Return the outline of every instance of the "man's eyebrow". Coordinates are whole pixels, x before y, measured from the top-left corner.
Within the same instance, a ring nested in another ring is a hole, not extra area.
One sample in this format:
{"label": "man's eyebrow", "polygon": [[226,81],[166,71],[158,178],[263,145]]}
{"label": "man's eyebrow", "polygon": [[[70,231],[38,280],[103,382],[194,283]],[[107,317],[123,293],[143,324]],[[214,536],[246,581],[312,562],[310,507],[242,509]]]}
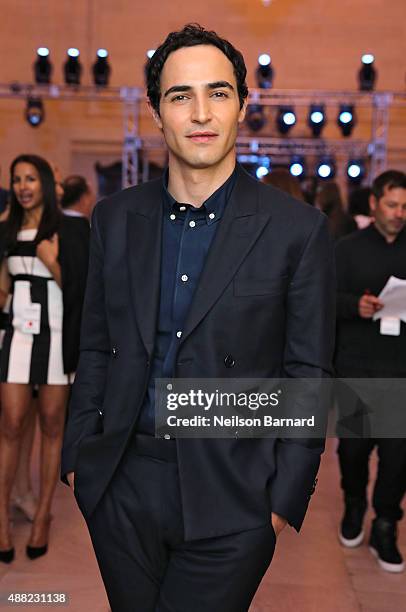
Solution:
{"label": "man's eyebrow", "polygon": [[164,97],[166,97],[172,93],[177,92],[187,92],[191,90],[192,89],[191,86],[185,85],[176,85],[171,87],[164,93]]}
{"label": "man's eyebrow", "polygon": [[209,89],[226,88],[230,89],[230,90],[234,91],[234,87],[227,81],[217,81],[215,82],[206,84]]}
{"label": "man's eyebrow", "polygon": [[[164,98],[173,93],[182,93],[191,91],[192,87],[188,85],[176,85],[171,87],[165,92],[163,96]],[[209,83],[205,86],[210,90],[220,88],[227,88],[234,92],[234,87],[227,81],[217,81],[215,82]]]}

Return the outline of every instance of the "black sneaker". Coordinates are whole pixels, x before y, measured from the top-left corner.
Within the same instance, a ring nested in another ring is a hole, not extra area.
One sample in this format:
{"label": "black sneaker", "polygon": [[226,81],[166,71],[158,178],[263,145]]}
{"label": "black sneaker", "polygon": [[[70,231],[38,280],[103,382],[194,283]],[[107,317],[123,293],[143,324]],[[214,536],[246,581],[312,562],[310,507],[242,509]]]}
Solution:
{"label": "black sneaker", "polygon": [[363,521],[367,505],[365,499],[353,498],[346,498],[345,503],[345,512],[340,526],[339,539],[342,545],[346,547],[353,548],[358,546],[362,543],[364,536],[363,525]]}
{"label": "black sneaker", "polygon": [[373,522],[370,536],[369,545],[371,551],[377,558],[379,564],[385,571],[396,573],[404,571],[404,562],[396,543],[397,533],[397,528],[396,521],[391,521],[384,518],[376,518]]}

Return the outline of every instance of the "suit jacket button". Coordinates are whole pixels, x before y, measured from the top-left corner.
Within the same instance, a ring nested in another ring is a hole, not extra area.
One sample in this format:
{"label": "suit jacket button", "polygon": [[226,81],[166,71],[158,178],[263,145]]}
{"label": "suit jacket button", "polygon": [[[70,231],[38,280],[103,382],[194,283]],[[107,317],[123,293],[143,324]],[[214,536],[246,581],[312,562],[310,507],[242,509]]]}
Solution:
{"label": "suit jacket button", "polygon": [[227,355],[224,359],[224,363],[227,368],[231,368],[234,367],[235,363],[235,361],[232,355]]}
{"label": "suit jacket button", "polygon": [[118,355],[118,349],[115,347],[113,347],[111,351],[111,354],[114,356],[112,357],[117,357]]}

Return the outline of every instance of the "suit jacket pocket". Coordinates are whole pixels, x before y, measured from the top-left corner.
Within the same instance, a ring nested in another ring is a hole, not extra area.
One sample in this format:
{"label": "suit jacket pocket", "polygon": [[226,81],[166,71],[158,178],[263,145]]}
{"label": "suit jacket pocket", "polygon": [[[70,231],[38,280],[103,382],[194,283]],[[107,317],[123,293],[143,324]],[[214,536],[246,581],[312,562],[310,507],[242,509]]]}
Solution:
{"label": "suit jacket pocket", "polygon": [[234,280],[234,296],[247,296],[274,295],[282,293],[286,290],[288,283],[288,276],[283,276],[279,277],[266,279],[244,278],[240,278],[236,277]]}

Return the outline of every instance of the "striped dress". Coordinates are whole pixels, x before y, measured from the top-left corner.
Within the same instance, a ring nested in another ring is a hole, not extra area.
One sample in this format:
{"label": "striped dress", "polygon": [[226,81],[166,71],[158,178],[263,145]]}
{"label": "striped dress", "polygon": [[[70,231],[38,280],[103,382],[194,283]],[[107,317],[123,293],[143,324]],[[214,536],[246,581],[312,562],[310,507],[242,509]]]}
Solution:
{"label": "striped dress", "polygon": [[[35,384],[56,384],[60,385],[69,384],[70,376],[64,373],[62,353],[62,335],[63,307],[62,292],[47,268],[36,255],[36,246],[34,242],[37,229],[25,229],[18,233],[16,246],[7,255],[8,270],[13,284],[9,316],[4,336],[0,361],[0,382]],[[35,334],[24,332],[24,313],[27,307],[39,303],[41,307],[39,333]]]}

